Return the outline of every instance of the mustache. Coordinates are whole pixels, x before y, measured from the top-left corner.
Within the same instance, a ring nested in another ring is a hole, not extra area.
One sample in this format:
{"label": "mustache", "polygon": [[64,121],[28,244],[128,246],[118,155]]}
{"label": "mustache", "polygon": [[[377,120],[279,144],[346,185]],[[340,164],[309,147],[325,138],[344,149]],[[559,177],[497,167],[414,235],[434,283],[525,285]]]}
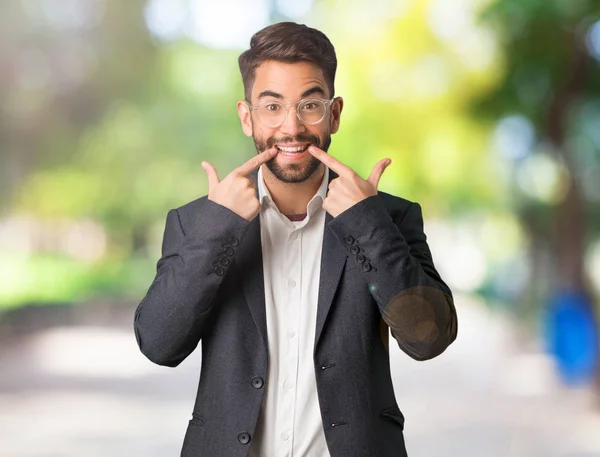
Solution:
{"label": "mustache", "polygon": [[315,146],[320,147],[320,141],[318,136],[312,135],[298,135],[294,137],[288,136],[289,137],[276,138],[272,137],[267,140],[267,148],[272,148],[275,144],[296,143],[305,142],[314,144]]}

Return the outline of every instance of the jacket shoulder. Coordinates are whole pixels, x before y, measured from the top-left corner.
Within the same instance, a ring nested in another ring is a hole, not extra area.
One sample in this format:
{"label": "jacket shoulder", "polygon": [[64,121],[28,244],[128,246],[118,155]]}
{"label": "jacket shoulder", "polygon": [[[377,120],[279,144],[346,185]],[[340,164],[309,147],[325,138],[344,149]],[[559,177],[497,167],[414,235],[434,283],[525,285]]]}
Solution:
{"label": "jacket shoulder", "polygon": [[179,213],[182,214],[187,214],[196,210],[202,207],[202,206],[209,196],[205,195],[176,208]]}
{"label": "jacket shoulder", "polygon": [[208,196],[205,195],[176,208],[177,213],[184,229],[187,232],[186,228],[188,227],[193,215],[199,214],[202,208],[207,200]]}
{"label": "jacket shoulder", "polygon": [[[408,209],[414,202],[404,198],[400,197],[381,191],[377,192],[385,207],[392,217],[402,217]],[[206,195],[175,208],[184,227],[186,227],[188,222],[193,214],[198,214],[207,200],[208,196]]]}

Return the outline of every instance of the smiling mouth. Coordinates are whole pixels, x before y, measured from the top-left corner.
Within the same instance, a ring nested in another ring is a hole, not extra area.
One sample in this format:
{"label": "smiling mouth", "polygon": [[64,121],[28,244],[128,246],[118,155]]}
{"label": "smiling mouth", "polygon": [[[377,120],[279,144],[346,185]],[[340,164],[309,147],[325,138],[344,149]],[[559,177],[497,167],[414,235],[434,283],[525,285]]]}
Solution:
{"label": "smiling mouth", "polygon": [[276,145],[276,147],[279,151],[281,153],[288,155],[298,154],[302,153],[307,150],[310,145],[311,144],[304,144],[306,145],[296,146],[290,146]]}

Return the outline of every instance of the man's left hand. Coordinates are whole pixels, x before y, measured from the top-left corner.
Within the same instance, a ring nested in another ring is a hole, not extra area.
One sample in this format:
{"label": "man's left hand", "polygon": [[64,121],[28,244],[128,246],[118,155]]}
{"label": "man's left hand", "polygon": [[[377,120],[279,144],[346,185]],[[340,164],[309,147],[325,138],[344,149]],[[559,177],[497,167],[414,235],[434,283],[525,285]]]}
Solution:
{"label": "man's left hand", "polygon": [[391,163],[391,159],[382,159],[376,164],[367,180],[362,179],[355,171],[322,150],[314,146],[310,146],[308,150],[311,154],[323,163],[330,169],[337,173],[340,176],[329,183],[329,191],[323,203],[323,208],[334,217],[336,217],[343,212],[362,200],[377,194],[377,190],[380,178],[387,167]]}

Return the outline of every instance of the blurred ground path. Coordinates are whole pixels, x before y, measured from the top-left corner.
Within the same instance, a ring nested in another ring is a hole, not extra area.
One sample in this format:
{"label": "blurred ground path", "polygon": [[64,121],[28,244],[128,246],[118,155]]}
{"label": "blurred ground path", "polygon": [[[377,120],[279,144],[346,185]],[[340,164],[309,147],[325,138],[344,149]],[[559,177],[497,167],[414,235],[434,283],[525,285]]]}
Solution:
{"label": "blurred ground path", "polygon": [[[169,457],[178,455],[193,404],[200,363],[198,350],[176,369],[156,367],[139,354],[132,331],[133,306],[96,305],[58,317],[41,316],[34,320],[50,322],[47,326],[18,324],[7,337],[7,326],[0,330],[0,457]],[[459,338],[440,358],[426,362],[416,362],[404,355],[396,346],[392,348],[392,366],[398,402],[406,417],[405,434],[410,457],[600,457],[600,401],[588,390],[562,388],[554,377],[551,363],[530,343],[527,351],[517,341],[515,329],[509,320],[493,313],[467,297],[456,297],[459,308]]]}

